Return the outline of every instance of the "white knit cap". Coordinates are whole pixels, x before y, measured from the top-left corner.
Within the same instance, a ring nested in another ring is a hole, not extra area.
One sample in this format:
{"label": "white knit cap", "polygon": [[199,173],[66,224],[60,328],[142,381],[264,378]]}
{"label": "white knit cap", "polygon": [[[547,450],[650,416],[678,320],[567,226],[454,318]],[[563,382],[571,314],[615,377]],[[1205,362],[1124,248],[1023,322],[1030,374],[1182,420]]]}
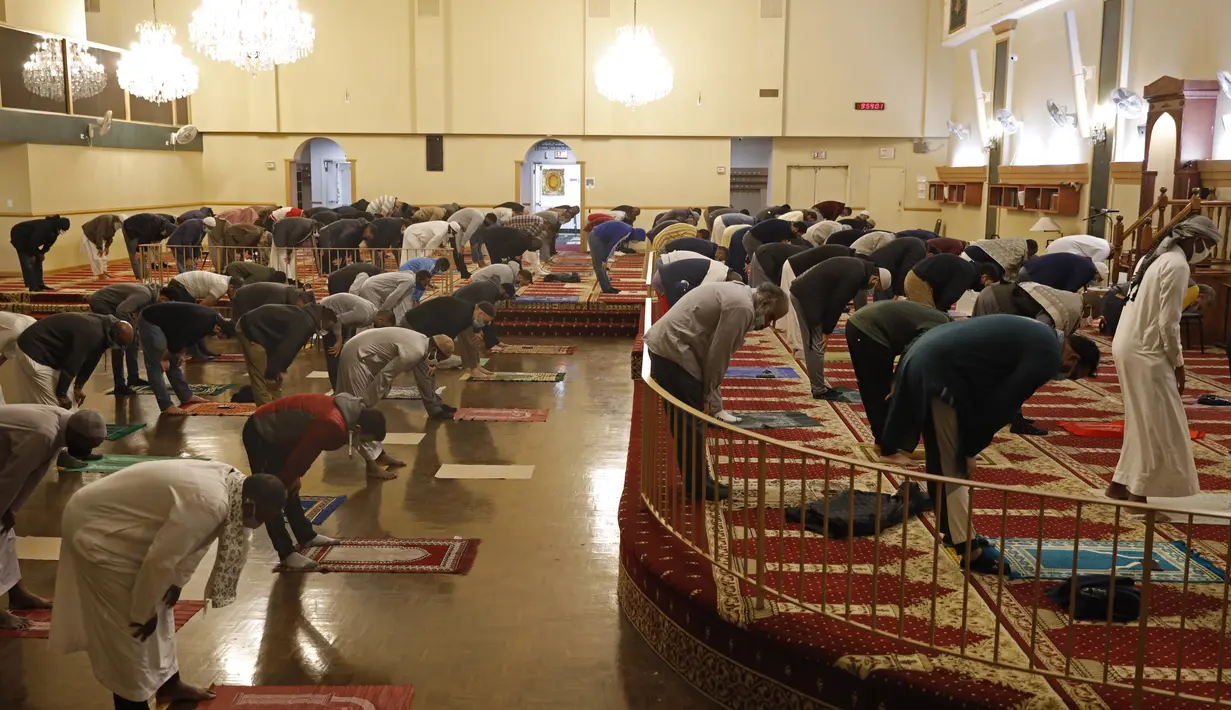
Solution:
{"label": "white knit cap", "polygon": [[892,274],[887,268],[878,268],[878,280],[879,278],[878,290],[885,291],[892,289]]}
{"label": "white knit cap", "polygon": [[212,217],[207,216],[202,219],[203,223],[206,227],[213,228],[216,226],[216,220]]}

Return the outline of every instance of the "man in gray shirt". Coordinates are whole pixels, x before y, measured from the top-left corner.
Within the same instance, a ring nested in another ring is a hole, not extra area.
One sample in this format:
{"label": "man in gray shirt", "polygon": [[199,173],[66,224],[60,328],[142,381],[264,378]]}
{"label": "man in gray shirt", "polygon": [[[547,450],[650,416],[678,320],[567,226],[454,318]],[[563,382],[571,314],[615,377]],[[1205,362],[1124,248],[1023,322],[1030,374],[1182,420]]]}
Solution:
{"label": "man in gray shirt", "polygon": [[[687,293],[645,334],[651,365],[651,378],[668,393],[693,409],[713,415],[722,410],[720,387],[733,354],[742,346],[748,331],[764,328],[787,314],[787,295],[777,286],[768,283],[755,290],[736,281],[703,285]],[[721,499],[727,496],[726,487],[716,486],[701,463],[707,461],[701,421],[681,411],[682,417],[668,416],[676,443],[677,462],[684,479],[684,491],[693,498]],[[698,482],[704,473],[706,482],[703,489]]]}
{"label": "man in gray shirt", "polygon": [[471,277],[471,282],[490,281],[501,285],[510,284],[517,288],[530,285],[534,279],[528,270],[521,269],[517,262],[494,263],[476,271]]}
{"label": "man in gray shirt", "polygon": [[[107,286],[94,292],[88,299],[90,311],[96,314],[112,316],[135,326],[137,317],[141,310],[152,303],[177,300],[178,291],[152,284],[132,283],[120,283]],[[150,384],[141,378],[138,366],[138,342],[135,337],[132,342],[123,348],[111,350],[114,396],[130,396],[136,394],[132,388]],[[127,381],[124,375],[127,368]]]}

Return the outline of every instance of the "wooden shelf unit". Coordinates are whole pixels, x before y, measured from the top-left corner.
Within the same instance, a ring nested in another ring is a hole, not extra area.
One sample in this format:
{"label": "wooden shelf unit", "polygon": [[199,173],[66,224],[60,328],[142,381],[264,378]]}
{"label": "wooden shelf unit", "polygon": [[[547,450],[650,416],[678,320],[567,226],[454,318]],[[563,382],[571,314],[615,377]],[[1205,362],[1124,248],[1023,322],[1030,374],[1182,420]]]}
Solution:
{"label": "wooden shelf unit", "polygon": [[1079,214],[1081,199],[1080,189],[1071,186],[1010,184],[1002,184],[989,185],[989,205],[997,209],[1028,211],[1060,216],[1075,216]]}
{"label": "wooden shelf unit", "polygon": [[964,168],[951,168],[939,167],[937,171],[938,181],[928,182],[928,199],[933,202],[976,207],[983,205],[983,186],[986,181],[986,167]]}

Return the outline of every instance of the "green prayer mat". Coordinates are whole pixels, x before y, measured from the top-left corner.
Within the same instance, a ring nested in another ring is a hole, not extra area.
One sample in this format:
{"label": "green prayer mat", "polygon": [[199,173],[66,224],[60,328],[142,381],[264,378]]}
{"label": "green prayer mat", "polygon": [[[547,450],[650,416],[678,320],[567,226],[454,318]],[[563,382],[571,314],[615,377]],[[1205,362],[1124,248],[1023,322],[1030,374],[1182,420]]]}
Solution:
{"label": "green prayer mat", "polygon": [[[103,454],[100,459],[86,462],[84,467],[70,469],[64,468],[60,471],[75,473],[93,473],[110,474],[136,464],[150,461],[183,459],[189,457],[172,457],[124,454]],[[200,457],[196,457],[200,460],[209,460]]]}
{"label": "green prayer mat", "polygon": [[565,372],[545,373],[521,372],[496,372],[489,376],[472,377],[468,372],[459,378],[464,381],[489,382],[559,382],[565,379]]}
{"label": "green prayer mat", "polygon": [[145,428],[146,423],[138,423],[125,425],[113,424],[107,424],[107,431],[106,440],[111,441],[119,440],[139,430]]}
{"label": "green prayer mat", "polygon": [[[199,396],[217,396],[235,387],[235,384],[190,384],[190,389],[193,394]],[[137,395],[154,395],[153,389],[147,385],[140,385],[132,388]],[[114,393],[114,390],[109,390],[105,394],[110,395]]]}

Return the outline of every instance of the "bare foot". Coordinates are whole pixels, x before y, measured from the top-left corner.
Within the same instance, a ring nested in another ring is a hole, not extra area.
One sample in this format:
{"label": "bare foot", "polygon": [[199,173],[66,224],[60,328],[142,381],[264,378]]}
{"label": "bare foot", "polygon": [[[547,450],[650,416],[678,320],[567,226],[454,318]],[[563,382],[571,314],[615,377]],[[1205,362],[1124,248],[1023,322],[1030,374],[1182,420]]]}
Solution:
{"label": "bare foot", "polygon": [[382,455],[376,459],[376,463],[391,468],[397,468],[404,467],[407,465],[402,461],[393,457],[386,453],[382,453]]}
{"label": "bare foot", "polygon": [[379,466],[373,464],[367,467],[366,471],[367,477],[379,480],[392,480],[397,478],[397,473],[384,469]]}
{"label": "bare foot", "polygon": [[156,692],[156,701],[160,703],[187,702],[201,702],[215,698],[215,693],[205,688],[190,685],[180,680],[172,684],[165,685]]}
{"label": "bare foot", "polygon": [[916,462],[905,454],[900,452],[885,456],[884,454],[879,457],[881,462],[893,465],[902,466],[913,466]]}
{"label": "bare foot", "polygon": [[194,404],[205,403],[209,401],[202,397],[194,395],[186,402],[183,404]]}
{"label": "bare foot", "polygon": [[52,602],[31,593],[27,590],[20,583],[9,590],[9,608],[13,610],[21,610],[48,609],[52,608]]}
{"label": "bare foot", "polygon": [[480,367],[476,367],[471,369],[469,374],[473,377],[480,377],[485,376],[490,373],[488,373]]}
{"label": "bare foot", "polygon": [[1115,500],[1129,500],[1131,496],[1130,492],[1125,485],[1113,482],[1111,482],[1104,493],[1105,497]]}
{"label": "bare foot", "polygon": [[189,416],[189,412],[179,407],[173,406],[163,410],[160,414],[170,416]]}
{"label": "bare foot", "polygon": [[19,630],[28,628],[32,625],[29,620],[16,616],[4,610],[0,610],[0,630]]}
{"label": "bare foot", "polygon": [[495,373],[482,367],[479,367],[478,369],[482,376],[491,376]]}

